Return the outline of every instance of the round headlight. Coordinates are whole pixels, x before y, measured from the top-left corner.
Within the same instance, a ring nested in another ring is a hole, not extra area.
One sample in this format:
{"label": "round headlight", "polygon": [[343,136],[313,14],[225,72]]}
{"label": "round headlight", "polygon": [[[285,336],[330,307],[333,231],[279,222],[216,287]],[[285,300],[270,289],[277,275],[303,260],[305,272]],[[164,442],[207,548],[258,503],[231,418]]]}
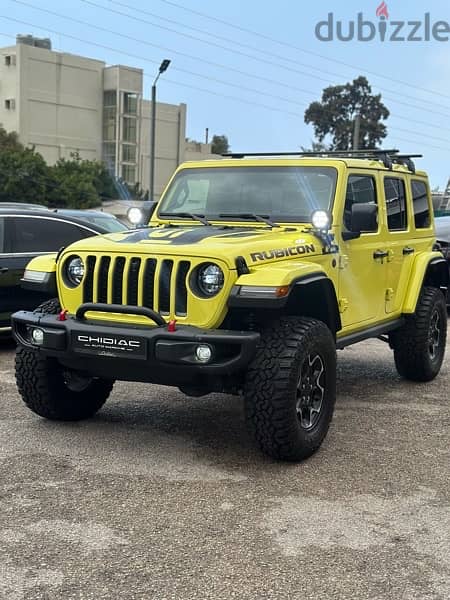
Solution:
{"label": "round headlight", "polygon": [[143,212],[140,208],[136,207],[131,207],[127,212],[127,217],[131,224],[135,225],[140,224],[143,220],[144,217]]}
{"label": "round headlight", "polygon": [[205,264],[198,269],[197,280],[198,287],[202,294],[209,297],[217,294],[222,288],[224,284],[224,274],[221,268],[214,264]]}
{"label": "round headlight", "polygon": [[66,261],[65,271],[67,280],[69,284],[75,287],[80,285],[84,275],[85,269],[84,263],[81,258],[77,256],[73,256]]}

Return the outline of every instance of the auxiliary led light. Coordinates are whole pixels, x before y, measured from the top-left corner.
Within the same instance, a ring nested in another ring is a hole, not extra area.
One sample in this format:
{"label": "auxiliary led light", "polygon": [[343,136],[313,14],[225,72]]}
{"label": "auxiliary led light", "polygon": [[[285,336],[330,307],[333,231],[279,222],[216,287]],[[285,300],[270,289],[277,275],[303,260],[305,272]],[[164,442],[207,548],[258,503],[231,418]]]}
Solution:
{"label": "auxiliary led light", "polygon": [[210,346],[208,345],[198,345],[196,349],[196,357],[198,361],[203,363],[207,363],[211,360],[212,356],[212,350]]}

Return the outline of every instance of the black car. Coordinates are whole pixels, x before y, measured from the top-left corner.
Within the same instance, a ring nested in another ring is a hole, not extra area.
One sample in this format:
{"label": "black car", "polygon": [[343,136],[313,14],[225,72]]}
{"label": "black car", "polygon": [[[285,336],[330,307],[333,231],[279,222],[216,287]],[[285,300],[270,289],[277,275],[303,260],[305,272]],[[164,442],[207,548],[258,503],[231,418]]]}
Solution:
{"label": "black car", "polygon": [[[82,213],[89,211],[81,211],[79,216],[65,214],[34,206],[26,208],[22,205],[0,204],[0,335],[6,333],[10,330],[10,316],[13,312],[23,309],[27,310],[33,309],[49,298],[38,293],[22,289],[20,283],[26,266],[31,259],[39,255],[58,251],[62,247],[84,238],[111,232],[111,226],[104,222],[100,224],[83,219]],[[127,229],[121,223],[121,229]]]}
{"label": "black car", "polygon": [[[447,261],[449,269],[449,275],[450,273],[450,216],[442,216],[435,219],[436,238],[442,252]],[[450,294],[447,298],[447,303],[450,304]]]}
{"label": "black car", "polygon": [[126,230],[128,227],[117,218],[110,214],[102,211],[96,210],[60,209],[56,209],[53,211],[62,216],[68,216],[76,218],[86,222],[103,228],[112,233]]}

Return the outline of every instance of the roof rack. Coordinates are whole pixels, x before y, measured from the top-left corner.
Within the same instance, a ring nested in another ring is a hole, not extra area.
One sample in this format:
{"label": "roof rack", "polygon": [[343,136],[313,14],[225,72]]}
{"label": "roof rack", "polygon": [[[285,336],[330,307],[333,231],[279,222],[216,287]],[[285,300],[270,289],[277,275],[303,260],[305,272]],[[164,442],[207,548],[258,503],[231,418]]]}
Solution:
{"label": "roof rack", "polygon": [[225,157],[239,159],[246,157],[281,157],[285,156],[308,157],[324,157],[369,159],[380,160],[386,168],[392,169],[393,164],[400,164],[407,167],[413,173],[415,173],[415,165],[412,159],[423,157],[419,154],[400,154],[398,149],[369,149],[365,150],[343,150],[308,152],[284,152],[248,153],[237,153],[233,152],[221,154]]}

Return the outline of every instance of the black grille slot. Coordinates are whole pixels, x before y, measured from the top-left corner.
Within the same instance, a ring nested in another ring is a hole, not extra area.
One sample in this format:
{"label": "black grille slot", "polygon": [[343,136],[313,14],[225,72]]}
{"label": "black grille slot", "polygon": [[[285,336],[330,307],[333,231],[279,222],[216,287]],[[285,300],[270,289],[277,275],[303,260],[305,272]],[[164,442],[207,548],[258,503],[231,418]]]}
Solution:
{"label": "black grille slot", "polygon": [[151,258],[146,260],[144,271],[143,290],[143,306],[153,309],[154,301],[154,282],[156,266],[156,259]]}
{"label": "black grille slot", "polygon": [[170,291],[171,275],[173,267],[173,260],[163,260],[161,266],[159,277],[159,311],[165,313],[170,313]]}
{"label": "black grille slot", "polygon": [[139,274],[141,262],[141,258],[132,258],[130,262],[127,281],[127,305],[138,306],[138,286]]}
{"label": "black grille slot", "polygon": [[97,287],[97,302],[102,303],[107,303],[108,295],[108,277],[110,264],[111,260],[110,257],[102,257],[100,261],[100,265],[98,270]]}
{"label": "black grille slot", "polygon": [[190,268],[190,263],[187,261],[181,261],[178,266],[176,278],[175,305],[175,313],[178,315],[185,316],[187,313],[187,287],[186,280],[188,272]]}
{"label": "black grille slot", "polygon": [[122,304],[123,277],[123,275],[125,264],[125,257],[118,257],[115,262],[113,275],[112,304]]}
{"label": "black grille slot", "polygon": [[84,280],[83,291],[83,302],[92,302],[93,300],[94,271],[96,262],[96,256],[88,256],[86,260],[86,272]]}

